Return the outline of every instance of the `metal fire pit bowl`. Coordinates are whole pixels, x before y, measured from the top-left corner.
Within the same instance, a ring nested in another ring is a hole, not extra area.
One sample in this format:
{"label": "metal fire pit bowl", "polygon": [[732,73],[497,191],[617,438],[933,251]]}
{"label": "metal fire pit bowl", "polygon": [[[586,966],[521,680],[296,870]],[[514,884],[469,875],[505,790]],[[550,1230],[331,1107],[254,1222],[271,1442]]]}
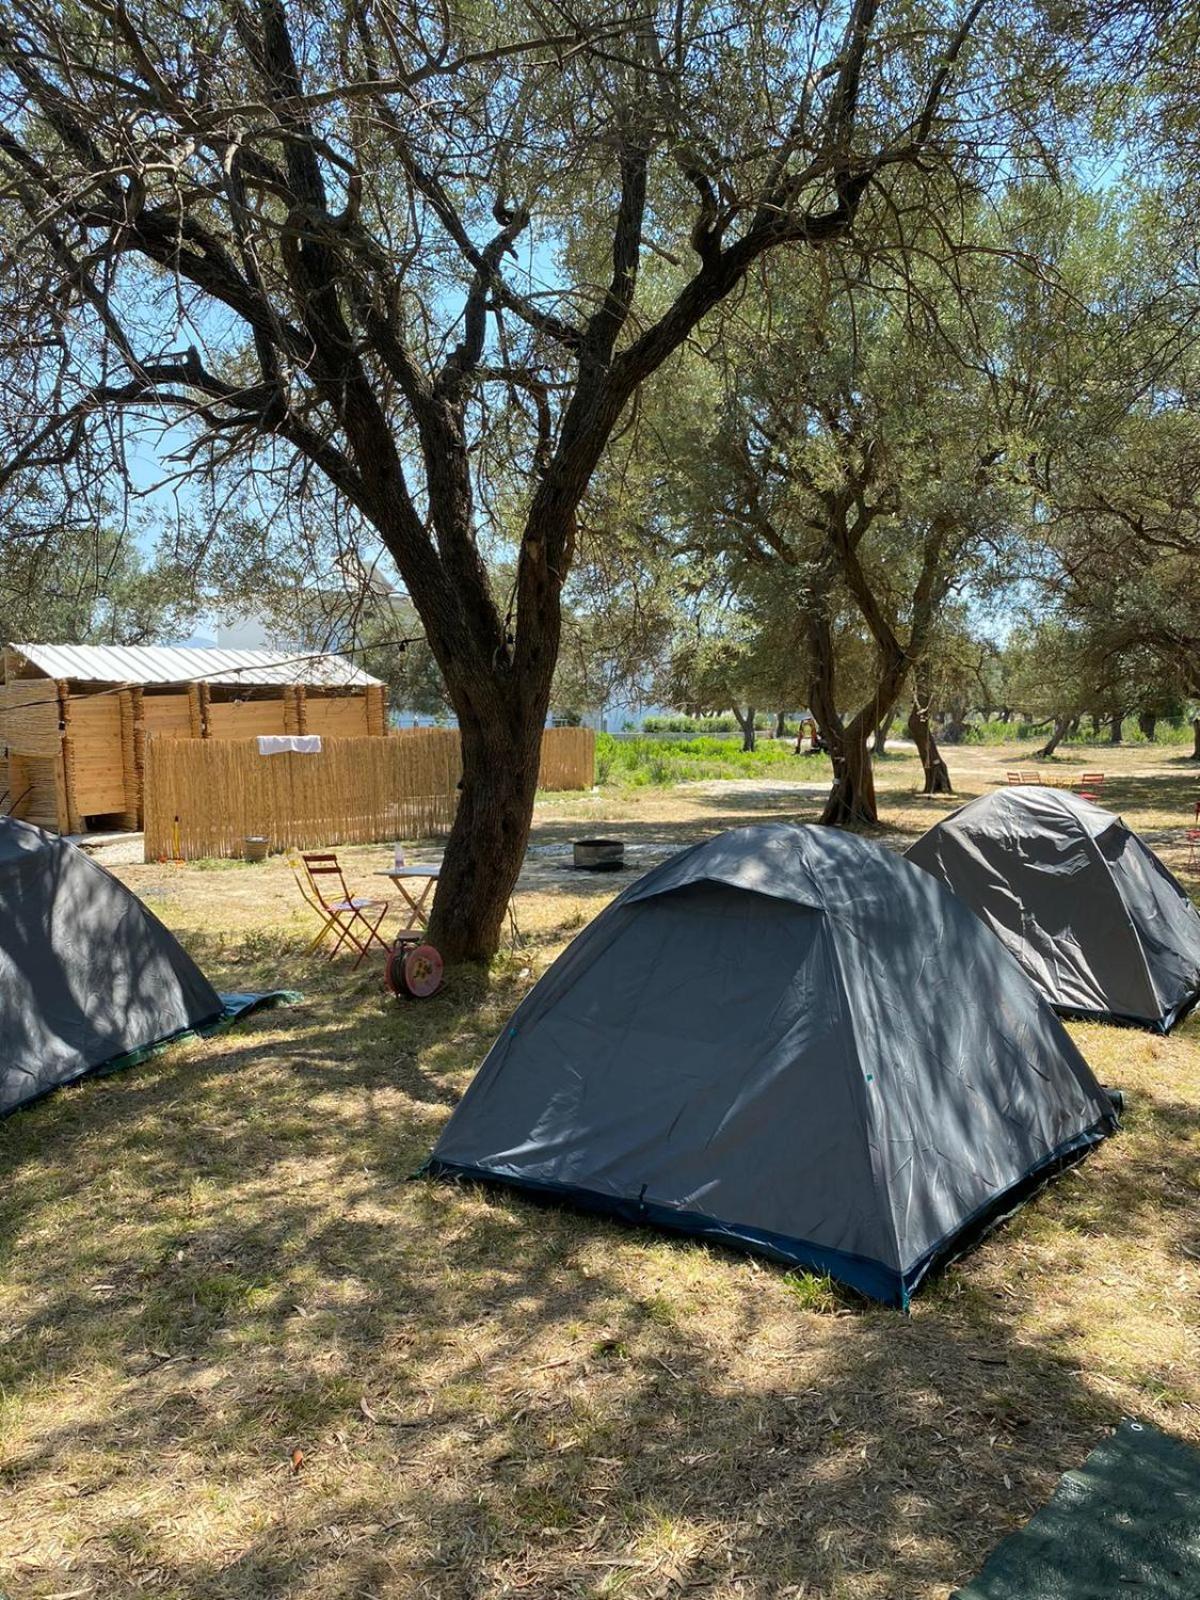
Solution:
{"label": "metal fire pit bowl", "polygon": [[573,864],[577,870],[602,871],[620,870],[624,865],[624,842],[608,839],[587,839],[573,842]]}

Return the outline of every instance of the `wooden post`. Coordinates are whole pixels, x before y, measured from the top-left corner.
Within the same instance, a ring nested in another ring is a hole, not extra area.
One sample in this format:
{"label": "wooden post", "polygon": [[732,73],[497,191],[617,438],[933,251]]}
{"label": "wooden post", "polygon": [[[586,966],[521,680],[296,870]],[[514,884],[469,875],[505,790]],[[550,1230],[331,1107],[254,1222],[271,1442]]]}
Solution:
{"label": "wooden post", "polygon": [[55,769],[56,800],[59,832],[79,833],[83,831],[83,819],[77,808],[74,758],[70,733],[70,686],[66,680],[56,680],[60,727],[62,734],[60,750]]}
{"label": "wooden post", "polygon": [[144,726],[142,720],[142,688],[132,686],[119,691],[123,780],[125,807],[122,816],[122,827],[133,832],[142,826],[142,762],[144,751]]}
{"label": "wooden post", "polygon": [[284,710],[284,733],[302,735],[307,731],[306,701],[306,687],[302,685],[286,685],[283,690]]}
{"label": "wooden post", "polygon": [[368,734],[374,736],[384,736],[387,731],[387,724],[385,690],[383,685],[374,684],[366,686],[366,709]]}
{"label": "wooden post", "polygon": [[187,689],[189,708],[190,735],[194,738],[204,738],[204,724],[201,700],[200,684],[190,683]]}

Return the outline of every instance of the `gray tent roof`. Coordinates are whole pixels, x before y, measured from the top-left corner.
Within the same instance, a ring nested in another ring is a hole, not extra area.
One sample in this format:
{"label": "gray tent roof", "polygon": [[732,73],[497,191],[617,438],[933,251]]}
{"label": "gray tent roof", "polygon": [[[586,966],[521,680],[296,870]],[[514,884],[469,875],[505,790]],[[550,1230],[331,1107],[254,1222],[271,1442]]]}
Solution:
{"label": "gray tent roof", "polygon": [[996,940],[941,886],[880,845],[829,828],[772,826],[738,829],[681,853],[630,887],[578,937],[527,997],[486,1059],[434,1150],[429,1170],[498,1181],[735,1244],[830,1272],[877,1298],[902,1303],[933,1262],[1021,1186],[1112,1129],[1111,1104],[1067,1035]]}
{"label": "gray tent roof", "polygon": [[0,1115],[121,1056],[220,1016],[221,999],[171,934],[131,892],[68,841],[12,818],[0,818]]}
{"label": "gray tent roof", "polygon": [[929,830],[908,852],[908,858],[947,885],[985,922],[1020,962],[1046,999],[1064,1014],[1133,1023],[1166,1032],[1200,996],[1200,918],[1183,888],[1148,847],[1113,813],[1060,789],[1015,785],[974,800]]}

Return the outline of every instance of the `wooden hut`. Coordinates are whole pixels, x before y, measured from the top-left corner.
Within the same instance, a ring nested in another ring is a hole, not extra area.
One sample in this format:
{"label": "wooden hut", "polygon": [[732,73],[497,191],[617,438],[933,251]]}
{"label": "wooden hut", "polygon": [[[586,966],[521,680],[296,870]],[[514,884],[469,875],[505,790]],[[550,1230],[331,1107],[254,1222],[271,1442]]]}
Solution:
{"label": "wooden hut", "polygon": [[7,758],[7,812],[63,833],[92,828],[136,829],[142,826],[142,780],[146,738],[223,739],[269,734],[385,735],[387,723],[384,685],[336,655],[305,656],[255,650],[178,647],[12,644],[5,647],[0,688],[0,741]]}

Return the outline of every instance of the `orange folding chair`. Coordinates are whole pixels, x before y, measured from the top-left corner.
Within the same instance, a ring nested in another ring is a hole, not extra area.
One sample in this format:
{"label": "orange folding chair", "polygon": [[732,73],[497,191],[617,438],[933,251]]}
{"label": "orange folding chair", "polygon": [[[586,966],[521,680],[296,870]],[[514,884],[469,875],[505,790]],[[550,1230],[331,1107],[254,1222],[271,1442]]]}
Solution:
{"label": "orange folding chair", "polygon": [[1081,797],[1097,803],[1101,800],[1106,775],[1102,772],[1081,773],[1076,789],[1077,794]]}
{"label": "orange folding chair", "polygon": [[[293,873],[304,897],[322,919],[321,928],[308,947],[306,954],[316,950],[331,930],[338,934],[329,953],[331,960],[346,943],[359,952],[352,970],[356,970],[374,943],[387,953],[391,948],[378,931],[390,905],[387,900],[351,895],[336,853],[303,853],[292,861]],[[373,920],[367,913],[376,913]],[[333,891],[327,896],[326,887]]]}

